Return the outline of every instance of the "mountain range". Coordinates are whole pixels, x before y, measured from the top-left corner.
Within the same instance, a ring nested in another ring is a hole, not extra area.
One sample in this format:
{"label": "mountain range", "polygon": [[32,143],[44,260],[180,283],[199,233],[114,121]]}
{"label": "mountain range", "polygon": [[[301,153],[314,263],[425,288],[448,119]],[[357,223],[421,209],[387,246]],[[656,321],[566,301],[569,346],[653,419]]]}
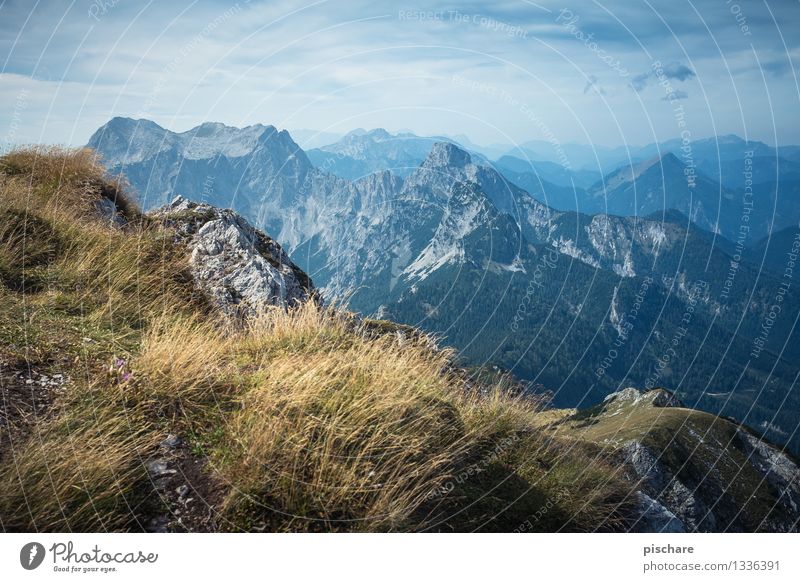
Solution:
{"label": "mountain range", "polygon": [[[736,418],[797,451],[800,398],[794,381],[800,371],[795,328],[800,302],[786,270],[795,246],[791,230],[763,244],[772,224],[764,207],[782,205],[778,224],[790,229],[798,219],[781,188],[765,189],[767,200],[744,221],[736,183],[723,186],[698,170],[693,195],[688,195],[684,159],[670,152],[625,165],[613,163],[617,150],[604,152],[604,175],[590,185],[593,170],[560,172],[552,160],[539,160],[529,172],[508,157],[494,162],[449,140],[377,131],[350,133],[337,142],[305,153],[287,132],[262,124],[239,129],[209,122],[183,133],[173,133],[150,121],[115,118],[97,131],[87,144],[99,152],[110,174],[125,174],[145,209],[163,205],[177,195],[235,210],[279,241],[295,263],[312,277],[326,301],[345,301],[358,312],[423,327],[458,349],[465,364],[506,368],[561,406],[588,406],[626,385],[669,387],[688,405]],[[723,150],[735,161],[738,142]],[[744,238],[736,236],[745,221],[751,227]],[[536,182],[522,179],[532,172]]]}

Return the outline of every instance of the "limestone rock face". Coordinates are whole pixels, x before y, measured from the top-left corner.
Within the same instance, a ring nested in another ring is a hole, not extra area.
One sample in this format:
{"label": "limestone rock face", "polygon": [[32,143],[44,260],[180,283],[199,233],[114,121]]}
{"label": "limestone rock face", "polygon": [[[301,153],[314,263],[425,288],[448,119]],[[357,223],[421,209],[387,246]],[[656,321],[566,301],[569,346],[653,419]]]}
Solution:
{"label": "limestone rock face", "polygon": [[290,260],[279,244],[251,225],[233,210],[217,208],[207,204],[198,204],[178,196],[169,204],[153,212],[153,216],[175,229],[177,235],[186,241],[191,252],[190,265],[193,276],[199,287],[208,294],[219,309],[228,315],[238,317],[250,317],[269,306],[290,307],[311,299],[318,300],[311,279]]}

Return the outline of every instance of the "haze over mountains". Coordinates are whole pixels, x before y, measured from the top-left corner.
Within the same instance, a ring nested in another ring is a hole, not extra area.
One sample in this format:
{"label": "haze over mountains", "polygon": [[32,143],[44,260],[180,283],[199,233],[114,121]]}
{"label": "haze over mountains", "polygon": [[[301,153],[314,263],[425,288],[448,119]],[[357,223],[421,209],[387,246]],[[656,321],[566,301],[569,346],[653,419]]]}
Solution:
{"label": "haze over mountains", "polygon": [[237,210],[280,242],[298,266],[308,272],[327,300],[345,300],[359,312],[417,325],[442,335],[469,363],[498,365],[531,382],[534,390],[550,390],[559,406],[592,405],[623,385],[673,388],[687,404],[730,415],[799,450],[796,414],[800,401],[794,382],[800,370],[795,328],[800,302],[792,281],[799,209],[798,148],[774,148],[732,137],[692,142],[689,160],[680,141],[637,149],[564,148],[570,166],[532,141],[493,161],[450,138],[429,138],[380,130],[352,132],[338,141],[306,152],[285,132],[264,124],[238,129],[210,122],[183,133],[173,133],[150,121],[115,118],[94,133],[88,145],[98,150],[111,173],[124,173],[146,210],[161,205],[177,195]]}

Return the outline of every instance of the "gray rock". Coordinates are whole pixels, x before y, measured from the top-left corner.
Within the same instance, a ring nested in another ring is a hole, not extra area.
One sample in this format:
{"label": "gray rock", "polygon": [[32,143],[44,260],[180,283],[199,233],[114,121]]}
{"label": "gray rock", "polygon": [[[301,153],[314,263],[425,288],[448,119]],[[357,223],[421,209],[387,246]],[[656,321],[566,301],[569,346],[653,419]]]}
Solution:
{"label": "gray rock", "polygon": [[657,389],[650,392],[653,393],[652,400],[652,405],[656,407],[661,407],[665,408],[674,407],[684,407],[683,403],[672,393],[663,389]]}
{"label": "gray rock", "polygon": [[168,475],[175,474],[176,470],[169,468],[169,464],[163,459],[152,459],[146,463],[146,468],[151,477],[156,478]]}
{"label": "gray rock", "polygon": [[683,524],[679,518],[663,505],[645,493],[640,491],[636,493],[637,508],[639,515],[632,530],[641,533],[685,533],[685,529]]}
{"label": "gray rock", "polygon": [[629,387],[607,395],[602,402],[607,403],[611,403],[613,402],[618,403],[629,402],[634,403],[638,402],[642,395],[642,394],[637,388]]}
{"label": "gray rock", "polygon": [[670,513],[679,521],[684,531],[713,531],[716,521],[706,505],[700,498],[695,488],[687,485],[669,471],[653,451],[638,441],[630,441],[623,446],[624,462],[633,472],[639,480],[640,492],[649,496]]}
{"label": "gray rock", "polygon": [[164,448],[173,449],[178,447],[182,444],[182,440],[178,435],[169,434],[159,445]]}
{"label": "gray rock", "polygon": [[688,486],[676,477],[673,477],[658,499],[679,517],[688,531],[697,531],[712,532],[717,531],[717,519],[701,497],[704,492],[693,486]]}
{"label": "gray rock", "polygon": [[190,267],[196,283],[212,300],[220,310],[230,316],[243,317],[253,316],[269,306],[290,307],[317,297],[310,278],[292,262],[276,242],[250,225],[246,220],[232,210],[216,208],[207,204],[198,204],[178,196],[172,202],[152,214],[174,228],[186,241],[190,250]]}
{"label": "gray rock", "polygon": [[632,469],[635,474],[649,490],[657,495],[670,483],[671,477],[667,472],[654,453],[649,448],[638,441],[630,441],[621,448],[623,455],[623,461]]}
{"label": "gray rock", "polygon": [[673,394],[667,390],[661,388],[657,388],[649,391],[642,391],[633,387],[628,387],[608,395],[604,398],[603,402],[607,404],[612,403],[621,404],[628,403],[632,404],[647,403],[655,407],[683,407],[682,402]]}

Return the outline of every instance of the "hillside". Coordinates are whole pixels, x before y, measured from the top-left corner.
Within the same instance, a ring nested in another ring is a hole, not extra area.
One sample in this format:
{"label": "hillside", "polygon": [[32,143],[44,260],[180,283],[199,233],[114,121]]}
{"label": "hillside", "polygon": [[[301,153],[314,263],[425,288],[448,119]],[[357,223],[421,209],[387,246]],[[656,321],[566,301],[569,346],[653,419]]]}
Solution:
{"label": "hillside", "polygon": [[[0,301],[0,384],[3,400],[0,428],[0,526],[6,531],[436,531],[781,531],[797,529],[798,467],[793,459],[730,421],[678,407],[666,391],[637,396],[635,408],[608,409],[633,395],[628,390],[587,411],[552,410],[541,400],[521,395],[515,381],[504,376],[475,377],[453,364],[453,354],[416,329],[364,318],[322,305],[313,284],[273,240],[233,212],[179,199],[151,214],[142,214],[126,195],[124,185],[107,179],[88,150],[37,149],[14,152],[0,159]],[[635,459],[618,453],[630,448],[645,448],[665,465],[658,480]],[[676,467],[681,458],[714,478],[690,480]],[[714,471],[707,454],[695,456],[689,446],[698,439],[717,463],[742,469]],[[685,490],[706,504],[705,518],[686,510]],[[707,504],[719,487],[726,491],[723,508]],[[665,409],[671,420],[662,430]]]}

